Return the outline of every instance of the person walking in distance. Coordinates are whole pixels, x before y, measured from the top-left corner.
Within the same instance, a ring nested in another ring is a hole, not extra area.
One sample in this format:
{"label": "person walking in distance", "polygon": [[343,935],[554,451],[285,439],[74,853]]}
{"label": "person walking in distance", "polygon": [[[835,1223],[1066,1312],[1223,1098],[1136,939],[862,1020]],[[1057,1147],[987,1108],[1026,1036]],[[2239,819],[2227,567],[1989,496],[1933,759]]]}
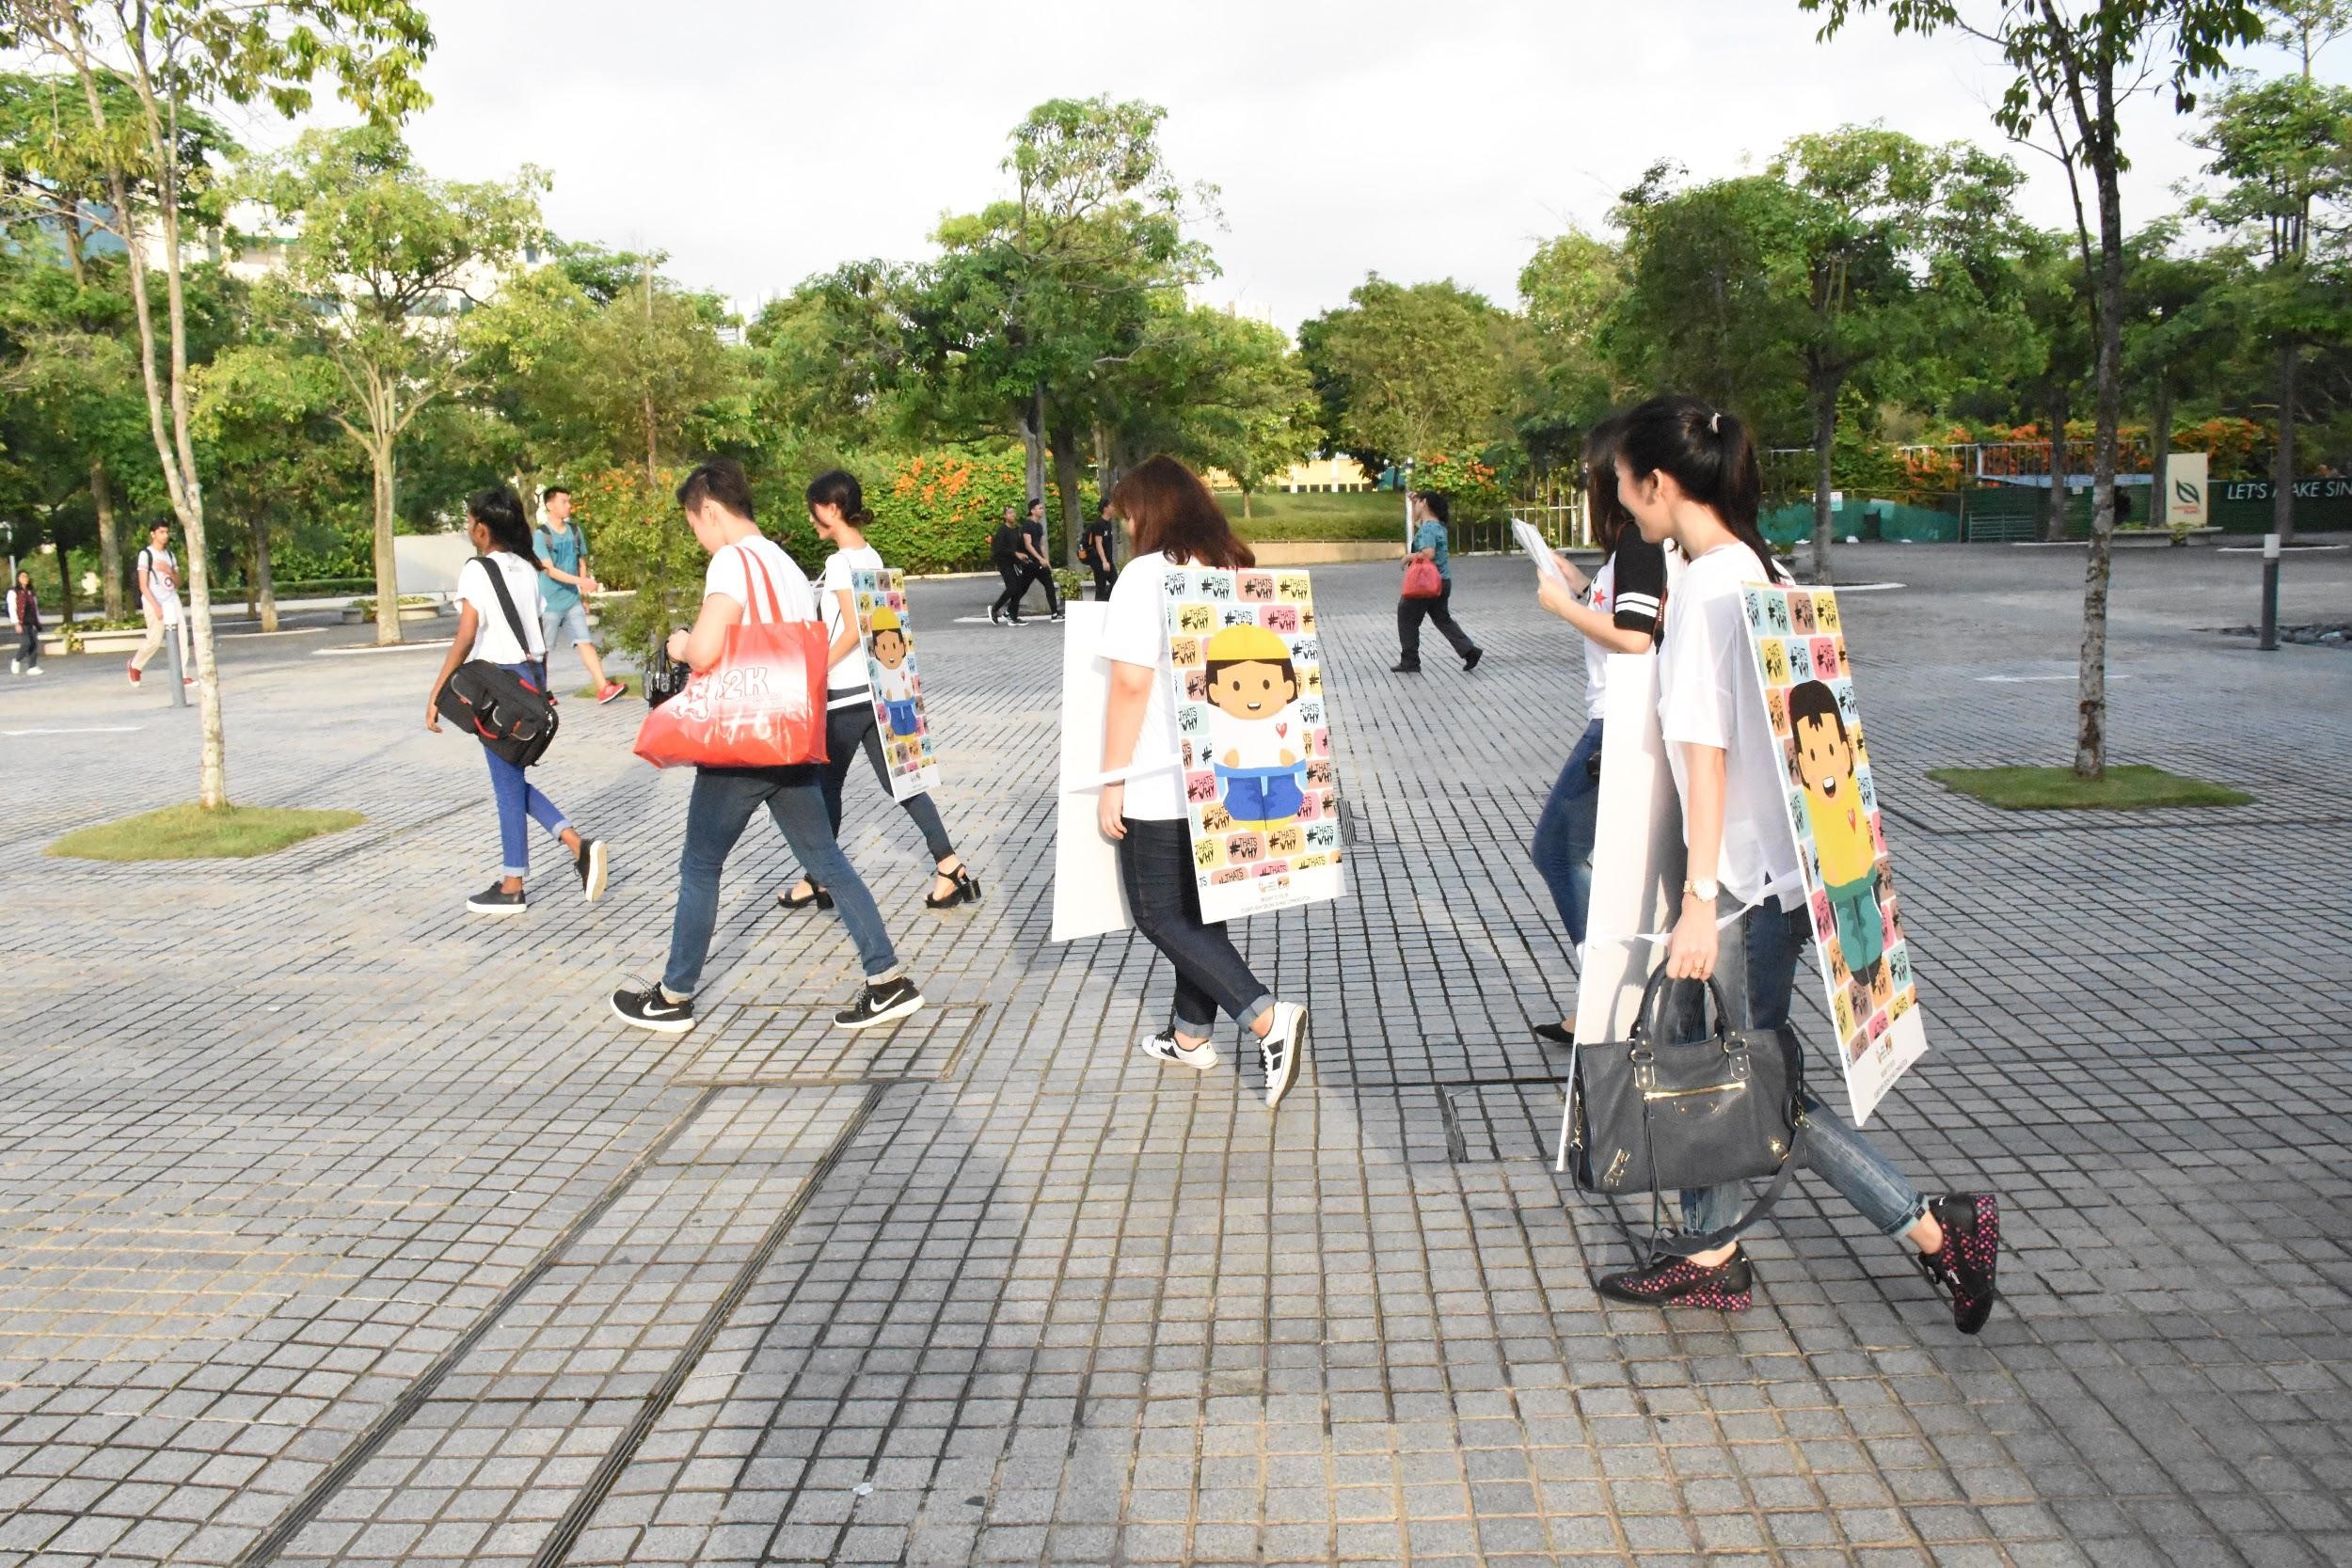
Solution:
{"label": "person walking in distance", "polygon": [[12,627],[18,632],[21,646],[11,660],[11,673],[41,674],[40,636],[41,624],[38,595],[28,571],[19,570],[8,593],[8,610]]}
{"label": "person walking in distance", "polygon": [[[1677,544],[1687,562],[1665,615],[1661,658],[1661,726],[1681,808],[1688,876],[1665,963],[1677,980],[1717,980],[1732,1016],[1723,1022],[1755,1039],[1786,1030],[1798,954],[1812,931],[1796,841],[1788,820],[1784,757],[1761,703],[1745,632],[1741,584],[1780,579],[1757,526],[1761,472],[1751,438],[1739,420],[1692,397],[1661,397],[1626,415],[1614,457],[1620,497],[1646,541]],[[1804,1161],[1885,1235],[1908,1242],[1931,1283],[1949,1295],[1955,1325],[1968,1335],[1981,1328],[1995,1303],[1999,1228],[1996,1197],[1986,1192],[1924,1197],[1867,1139],[1809,1092],[1802,1093]],[[1738,1241],[1743,1190],[1735,1184],[1681,1194],[1685,1240],[1710,1245],[1597,1279],[1599,1293],[1625,1302],[1743,1311],[1752,1302],[1753,1270]],[[1706,1037],[1704,1020],[1686,1013],[1677,1031],[1685,1041]]]}
{"label": "person walking in distance", "polygon": [[[442,689],[462,664],[474,657],[494,662],[546,690],[546,660],[540,616],[540,571],[518,497],[501,484],[477,492],[467,502],[467,534],[479,554],[462,563],[457,578],[458,628],[426,701],[426,728],[440,731],[438,699]],[[526,912],[530,823],[534,821],[564,844],[587,901],[600,899],[609,879],[609,849],[603,841],[584,837],[528,776],[524,768],[484,744],[483,751],[491,776],[501,830],[502,863],[501,879],[467,901],[470,912],[516,916]]]}
{"label": "person walking in distance", "polygon": [[1408,560],[1433,563],[1441,581],[1441,591],[1435,598],[1400,596],[1397,612],[1401,657],[1391,673],[1420,673],[1421,623],[1431,620],[1462,659],[1465,672],[1475,669],[1484,653],[1457,625],[1450,613],[1451,582],[1448,525],[1451,500],[1441,493],[1415,493],[1412,499],[1415,530]]}
{"label": "person walking in distance", "polygon": [[1115,527],[1106,499],[1095,519],[1086,527],[1080,554],[1091,572],[1095,602],[1106,602],[1114,586],[1116,576]]}
{"label": "person walking in distance", "polygon": [[1211,1033],[1220,1007],[1258,1042],[1268,1108],[1276,1107],[1295,1081],[1308,1046],[1308,1016],[1303,1006],[1277,1000],[1253,974],[1221,924],[1201,919],[1182,769],[1164,588],[1167,569],[1190,564],[1230,570],[1255,564],[1250,547],[1233,535],[1222,508],[1198,477],[1172,457],[1158,454],[1125,475],[1114,489],[1110,507],[1131,531],[1131,555],[1108,600],[1100,652],[1112,666],[1102,753],[1104,772],[1115,774],[1143,763],[1132,776],[1104,785],[1098,812],[1099,830],[1115,843],[1121,882],[1136,927],[1169,963],[1176,978],[1170,1025],[1139,1042],[1140,1053],[1158,1062],[1206,1070],[1218,1062]]}
{"label": "person walking in distance", "polygon": [[1029,583],[1035,582],[1043,585],[1051,621],[1063,620],[1063,611],[1051,561],[1047,551],[1047,530],[1044,500],[1041,498],[1032,498],[1029,502],[1024,531],[1023,562],[1024,580],[1021,592],[1025,594]]}
{"label": "person walking in distance", "polygon": [[1003,583],[1003,591],[990,609],[992,624],[1021,626],[1021,601],[1027,580],[1025,569],[1026,536],[1016,508],[1009,503],[1003,510],[1000,521],[991,537],[991,557]]}
{"label": "person walking in distance", "polygon": [[[891,777],[876,721],[866,653],[860,632],[852,574],[884,570],[882,557],[865,541],[863,529],[872,518],[863,505],[862,488],[853,476],[837,468],[817,476],[806,488],[805,499],[815,531],[834,549],[826,561],[818,588],[821,614],[830,637],[826,721],[827,757],[821,778],[830,832],[838,841],[844,786],[854,757],[862,751],[886,795],[892,792]],[[979,886],[957,853],[930,792],[922,790],[898,802],[923,835],[934,866],[934,881],[924,901],[929,908],[943,909],[979,900]],[[834,899],[822,884],[805,875],[777,898],[787,909],[831,908]]]}
{"label": "person walking in distance", "polygon": [[626,694],[626,685],[606,675],[587,618],[582,594],[601,591],[587,566],[587,549],[583,532],[571,523],[572,500],[568,490],[558,485],[544,492],[542,504],[547,521],[533,532],[536,558],[541,563],[542,620],[545,650],[551,660],[562,637],[577,649],[598,704],[608,704]]}
{"label": "person walking in distance", "polygon": [[[924,1005],[922,991],[903,971],[870,893],[836,843],[827,817],[820,763],[776,768],[698,767],[689,801],[668,963],[658,984],[627,986],[612,993],[611,1007],[625,1022],[645,1029],[678,1034],[693,1027],[694,1004],[716,924],[721,880],[726,860],[756,811],[765,808],[808,876],[827,893],[858,954],[866,980],[856,999],[834,1015],[836,1025],[852,1031],[908,1016]],[[752,491],[739,465],[716,457],[697,466],[679,487],[676,498],[698,545],[709,557],[702,603],[693,627],[671,634],[668,656],[701,673],[720,664],[730,629],[741,624],[820,620],[816,600],[800,567],[755,525]]]}
{"label": "person walking in distance", "polygon": [[[1618,499],[1614,462],[1617,421],[1610,419],[1595,428],[1587,437],[1583,460],[1587,513],[1605,559],[1588,583],[1575,565],[1560,559],[1560,577],[1539,576],[1538,603],[1581,632],[1586,674],[1585,725],[1539,815],[1530,849],[1531,859],[1545,880],[1572,946],[1581,954],[1586,934],[1598,802],[1599,763],[1610,655],[1646,654],[1654,647],[1672,571],[1679,568],[1679,554],[1645,541]],[[1575,1044],[1570,1023],[1536,1025],[1535,1035],[1555,1046]]]}
{"label": "person walking in distance", "polygon": [[176,559],[169,546],[169,526],[159,522],[151,529],[150,543],[139,551],[135,562],[135,578],[147,626],[147,635],[126,666],[130,685],[140,686],[145,667],[162,648],[167,634],[175,639],[180,652],[183,684],[193,684],[192,660],[186,626],[178,596],[180,578]]}

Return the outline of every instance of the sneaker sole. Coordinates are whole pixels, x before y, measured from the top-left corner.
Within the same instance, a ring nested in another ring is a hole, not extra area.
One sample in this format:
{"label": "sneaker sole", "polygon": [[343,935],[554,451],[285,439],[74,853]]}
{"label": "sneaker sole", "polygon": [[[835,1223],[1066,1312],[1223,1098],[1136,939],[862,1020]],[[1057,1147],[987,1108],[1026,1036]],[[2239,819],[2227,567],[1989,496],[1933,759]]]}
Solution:
{"label": "sneaker sole", "polygon": [[691,1016],[673,1019],[653,1019],[631,1015],[623,1011],[616,1001],[609,1003],[613,1014],[627,1023],[648,1031],[669,1034],[681,1034],[691,1030],[695,1021]]}
{"label": "sneaker sole", "polygon": [[519,916],[528,912],[528,906],[523,904],[492,906],[469,903],[468,909],[470,913],[496,916]]}
{"label": "sneaker sole", "polygon": [[609,695],[601,696],[596,699],[598,705],[606,705],[620,699],[627,694],[626,687],[613,691]]}
{"label": "sneaker sole", "polygon": [[609,852],[603,841],[592,841],[589,847],[589,863],[583,884],[583,895],[586,901],[595,902],[604,895],[609,879]]}
{"label": "sneaker sole", "polygon": [[1269,1109],[1277,1108],[1295,1083],[1308,1047],[1309,1026],[1303,1013],[1299,1019],[1298,1028],[1285,1055],[1279,1076],[1268,1085],[1267,1103]]}
{"label": "sneaker sole", "polygon": [[1206,1071],[1217,1067],[1219,1059],[1213,1049],[1195,1055],[1184,1055],[1167,1053],[1154,1049],[1152,1042],[1148,1041],[1138,1047],[1138,1053],[1148,1059],[1166,1065],[1173,1065]]}
{"label": "sneaker sole", "polygon": [[865,1020],[850,1022],[835,1021],[838,1027],[854,1032],[906,1017],[920,1009],[925,1000],[919,993]]}

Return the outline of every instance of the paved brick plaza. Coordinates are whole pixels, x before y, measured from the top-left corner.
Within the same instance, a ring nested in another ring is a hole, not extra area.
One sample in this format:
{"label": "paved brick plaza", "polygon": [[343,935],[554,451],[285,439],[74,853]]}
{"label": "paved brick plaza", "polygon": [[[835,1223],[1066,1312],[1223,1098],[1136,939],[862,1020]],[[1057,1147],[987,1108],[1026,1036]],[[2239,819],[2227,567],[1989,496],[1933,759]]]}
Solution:
{"label": "paved brick plaza", "polygon": [[[1418,681],[1394,676],[1390,569],[1317,572],[1354,855],[1351,897],[1247,928],[1252,961],[1315,1009],[1315,1054],[1279,1115],[1233,1079],[1155,1068],[1129,1048],[1163,1016],[1168,977],[1139,940],[1047,945],[1060,630],[945,624],[986,604],[993,579],[917,588],[948,818],[988,890],[977,910],[926,912],[919,841],[857,770],[849,836],[933,1006],[897,1035],[849,1042],[815,1022],[855,984],[837,924],[774,909],[785,851],[756,824],[729,879],[700,1030],[672,1040],[620,1028],[605,992],[660,966],[686,786],[628,755],[640,705],[573,706],[540,781],[585,829],[618,841],[610,897],[585,909],[551,864],[525,921],[469,920],[461,903],[496,867],[495,820],[475,747],[421,727],[433,654],[319,656],[357,627],[229,641],[231,786],[245,802],[359,808],[366,827],[249,864],[89,865],[40,855],[59,831],[192,794],[195,725],[95,655],[0,690],[0,902],[11,938],[0,1018],[0,1563],[1112,1562],[2313,1564],[2352,1562],[2352,783],[2344,776],[2352,654],[2308,646],[2268,655],[2197,629],[2251,620],[2257,558],[2195,549],[2126,554],[2117,588],[2115,751],[2252,789],[2237,811],[2011,818],[1949,800],[1920,775],[1939,764],[2064,759],[2080,554],[1866,546],[1844,572],[1910,584],[1846,605],[1935,1051],[1888,1105],[1878,1133],[1922,1184],[1997,1187],[2008,1205],[2007,1306],[1970,1342],[1903,1256],[1813,1183],[1755,1247],[1761,1285],[1744,1318],[1601,1307],[1586,1283],[1615,1238],[1549,1168],[1558,1067],[1526,1033],[1567,1003],[1566,955],[1520,845],[1581,718],[1575,638],[1536,610],[1523,562],[1463,562],[1455,608],[1491,656],[1468,680],[1437,646]],[[2343,619],[2352,556],[2293,562],[2287,619]]]}

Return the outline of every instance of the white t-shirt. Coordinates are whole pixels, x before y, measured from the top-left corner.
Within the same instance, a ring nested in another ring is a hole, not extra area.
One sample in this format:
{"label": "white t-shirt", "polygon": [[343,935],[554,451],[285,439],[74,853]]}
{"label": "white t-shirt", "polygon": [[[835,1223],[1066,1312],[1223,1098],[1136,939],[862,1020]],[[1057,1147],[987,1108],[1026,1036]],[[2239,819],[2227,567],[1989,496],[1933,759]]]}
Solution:
{"label": "white t-shirt", "polygon": [[1684,744],[1714,746],[1727,752],[1724,833],[1717,875],[1723,888],[1749,903],[1759,902],[1767,886],[1775,884],[1782,909],[1804,905],[1797,845],[1787,816],[1788,778],[1779,745],[1769,726],[1744,622],[1741,584],[1774,580],[1752,549],[1735,542],[1718,546],[1688,564],[1675,588],[1661,654],[1661,729],[1677,787],[1687,807],[1690,795]]}
{"label": "white t-shirt", "polygon": [[[466,561],[458,571],[457,593],[460,601],[473,608],[477,620],[476,637],[469,657],[502,664],[521,663],[544,657],[538,572],[532,564],[505,551]],[[527,639],[527,644],[518,645],[484,564],[484,559],[496,565],[507,586]]]}
{"label": "white t-shirt", "polygon": [[[820,578],[819,606],[829,641],[839,639],[843,620],[838,594],[850,593],[854,600],[853,572],[882,572],[884,562],[873,547],[867,546],[835,552],[827,558]],[[866,652],[862,642],[830,667],[827,683],[829,692],[847,692],[846,696],[829,699],[828,709],[853,707],[870,700]]]}
{"label": "white t-shirt", "polygon": [[[1664,582],[1644,588],[1630,586],[1621,594],[1617,586],[1617,564],[1624,546],[1605,559],[1591,579],[1586,601],[1590,609],[1611,614],[1616,625],[1627,629],[1647,629],[1656,639],[1656,626],[1665,600],[1671,597],[1684,567],[1678,548],[1670,543],[1661,552],[1664,566]],[[1587,674],[1586,711],[1588,721],[1604,717],[1607,666],[1613,651],[1587,637],[1583,648]]]}
{"label": "white t-shirt", "polygon": [[1288,752],[1293,764],[1304,758],[1295,706],[1287,705],[1262,720],[1241,720],[1212,707],[1209,724],[1209,740],[1216,763],[1244,768],[1268,768],[1285,766],[1282,753]]}
{"label": "white t-shirt", "polygon": [[[169,549],[151,546],[142,547],[137,559],[136,569],[141,586],[145,593],[151,594],[165,622],[175,623],[179,615],[178,585],[179,576],[175,555]],[[146,602],[143,596],[142,610]]]}
{"label": "white t-shirt", "polygon": [[1165,554],[1156,551],[1136,555],[1121,569],[1107,602],[1104,634],[1097,652],[1111,661],[1145,667],[1154,673],[1133,757],[1135,764],[1168,758],[1168,767],[1134,774],[1125,780],[1124,815],[1138,820],[1178,820],[1186,815],[1181,763],[1182,748],[1171,692],[1173,673],[1168,632],[1163,578],[1172,564]]}
{"label": "white t-shirt", "polygon": [[[811,588],[803,571],[782,548],[763,535],[755,535],[738,544],[723,546],[713,554],[706,572],[705,597],[722,594],[744,606],[746,623],[817,621],[820,618]],[[764,582],[751,565],[749,557],[766,568]]]}

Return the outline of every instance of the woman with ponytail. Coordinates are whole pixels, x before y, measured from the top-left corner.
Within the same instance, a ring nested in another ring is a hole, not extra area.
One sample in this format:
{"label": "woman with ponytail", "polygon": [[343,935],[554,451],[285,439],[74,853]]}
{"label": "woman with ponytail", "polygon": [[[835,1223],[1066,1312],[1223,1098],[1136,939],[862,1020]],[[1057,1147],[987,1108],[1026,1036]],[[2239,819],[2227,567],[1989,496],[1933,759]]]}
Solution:
{"label": "woman with ponytail", "polygon": [[[886,795],[892,783],[877,728],[867,662],[855,605],[854,572],[884,570],[882,556],[865,541],[863,530],[870,521],[857,479],[836,468],[818,475],[806,486],[805,499],[815,531],[834,548],[825,563],[818,589],[824,623],[831,640],[826,723],[827,758],[820,776],[824,801],[835,839],[839,833],[844,788],[853,754],[862,748]],[[938,910],[980,899],[979,885],[962,863],[928,792],[919,792],[899,802],[922,833],[935,866],[935,880],[924,902]],[[787,909],[831,908],[832,895],[806,875],[777,898]]]}
{"label": "woman with ponytail", "polygon": [[[1629,412],[1620,429],[1615,458],[1619,496],[1647,541],[1677,544],[1687,562],[1666,617],[1661,664],[1662,732],[1682,810],[1688,877],[1667,955],[1668,973],[1678,980],[1717,980],[1733,1015],[1724,1022],[1756,1037],[1787,1029],[1797,957],[1811,933],[1796,842],[1786,815],[1787,773],[1757,692],[1744,625],[1740,585],[1781,578],[1756,525],[1761,475],[1751,439],[1739,420],[1691,397],[1660,397]],[[1956,1327],[1972,1335],[1984,1324],[1995,1297],[1998,1209],[1991,1193],[1924,1197],[1878,1149],[1812,1094],[1804,1094],[1804,1160],[1885,1234],[1909,1242],[1929,1279],[1950,1296]],[[1686,1250],[1598,1280],[1599,1292],[1618,1301],[1742,1310],[1750,1305],[1753,1271],[1738,1242],[1743,1190],[1736,1184],[1682,1194]],[[1686,1017],[1685,1038],[1698,1038],[1696,1021]]]}

